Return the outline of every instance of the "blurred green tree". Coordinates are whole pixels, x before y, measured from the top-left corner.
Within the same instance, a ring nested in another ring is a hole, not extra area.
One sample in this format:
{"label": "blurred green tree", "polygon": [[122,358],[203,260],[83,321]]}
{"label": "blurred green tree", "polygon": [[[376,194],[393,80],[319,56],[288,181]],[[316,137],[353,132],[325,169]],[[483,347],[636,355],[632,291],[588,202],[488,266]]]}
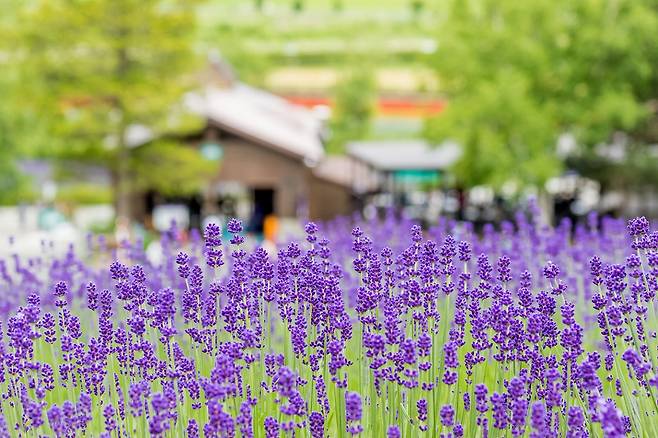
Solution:
{"label": "blurred green tree", "polygon": [[375,110],[376,98],[376,86],[372,73],[365,69],[353,70],[336,86],[334,107],[332,117],[329,123],[330,134],[327,149],[330,154],[339,154],[343,152],[347,141],[362,139],[368,135]]}
{"label": "blurred green tree", "polygon": [[14,137],[14,130],[10,128],[17,122],[6,104],[10,97],[10,91],[11,85],[4,74],[0,79],[0,98],[4,104],[0,106],[0,204],[12,203],[16,194],[24,185],[24,181],[17,169],[15,163],[15,159],[17,155],[17,144]]}
{"label": "blurred green tree", "polygon": [[[11,98],[10,93],[13,83],[7,72],[8,64],[0,59],[0,70],[4,70],[4,74],[0,75],[0,116],[0,204],[12,203],[15,195],[24,184],[15,165],[15,160],[17,153],[17,147],[11,127],[14,123],[14,118],[9,108],[8,102]],[[0,4],[0,53],[6,53],[9,48],[7,41],[7,30],[10,22],[9,17],[14,16],[15,10],[8,4]]]}
{"label": "blurred green tree", "polygon": [[[145,190],[157,187],[158,192],[166,196],[180,196],[193,195],[199,193],[199,174],[203,181],[216,174],[221,162],[211,160],[199,159],[199,152],[194,147],[181,145],[177,142],[169,139],[160,139],[136,149],[131,157],[131,170],[135,176],[134,181],[135,188]],[[153,173],[153,167],[159,170]]]}
{"label": "blurred green tree", "polygon": [[28,200],[22,198],[29,193],[29,186],[25,176],[22,175],[17,168],[15,161],[19,153],[17,144],[12,136],[13,130],[11,126],[15,121],[11,114],[1,110],[5,108],[0,108],[0,205],[13,204]]}
{"label": "blurred green tree", "polygon": [[15,50],[15,42],[14,38],[16,18],[21,5],[16,1],[0,2],[0,204],[14,204],[31,201],[36,196],[28,178],[20,172],[17,163],[18,159],[27,155],[32,148],[36,139],[42,134],[35,123],[34,114],[24,110],[24,96],[17,92],[18,86],[21,82],[18,69],[10,54]]}
{"label": "blurred green tree", "polygon": [[425,8],[425,4],[423,0],[411,0],[409,5],[411,10],[412,16],[416,19],[420,16]]}
{"label": "blurred green tree", "polygon": [[[170,0],[51,0],[30,3],[23,8],[17,33],[21,46],[13,55],[20,64],[27,99],[38,111],[50,134],[49,141],[41,150],[52,156],[103,164],[111,171],[118,216],[130,216],[130,198],[137,182],[145,179],[139,171],[159,176],[147,179],[156,190],[160,182],[169,189],[171,175],[160,171],[171,168],[162,159],[138,166],[133,163],[142,154],[135,154],[150,137],[131,138],[130,132],[151,132],[155,138],[184,129],[193,119],[186,115],[182,103],[183,93],[195,84],[195,74],[200,69],[199,58],[194,51],[196,16],[196,1]],[[193,169],[203,169],[206,164],[200,155],[196,161],[183,151],[185,164]],[[204,173],[191,171],[188,184],[202,184]],[[175,153],[163,155],[175,159]]]}
{"label": "blurred green tree", "polygon": [[611,141],[614,133],[625,132],[630,136],[630,143],[645,151],[647,144],[658,141],[656,102],[658,90],[658,8],[654,0],[535,0],[529,3],[510,0],[454,0],[448,4],[439,27],[439,47],[433,61],[449,105],[445,112],[426,123],[426,134],[435,141],[451,138],[463,144],[464,154],[454,170],[461,185],[491,184],[498,186],[511,179],[524,184],[541,185],[546,179],[560,171],[562,163],[556,152],[557,138],[566,133],[573,135],[579,147],[577,155],[584,159],[592,157],[597,145]]}
{"label": "blurred green tree", "polygon": [[305,5],[303,0],[293,0],[292,5],[292,10],[296,13],[301,13],[304,9],[304,7]]}

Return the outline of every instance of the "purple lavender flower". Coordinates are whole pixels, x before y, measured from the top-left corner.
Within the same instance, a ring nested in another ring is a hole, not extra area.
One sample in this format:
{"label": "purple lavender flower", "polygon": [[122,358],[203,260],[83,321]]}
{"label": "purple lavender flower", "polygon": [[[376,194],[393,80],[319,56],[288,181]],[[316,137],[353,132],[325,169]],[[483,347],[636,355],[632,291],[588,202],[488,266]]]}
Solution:
{"label": "purple lavender flower", "polygon": [[264,421],[264,425],[265,433],[267,438],[278,438],[279,434],[280,426],[276,419],[272,417],[266,417]]}
{"label": "purple lavender flower", "polygon": [[324,438],[324,416],[319,412],[315,411],[310,414],[309,418],[310,428],[310,433],[312,438]]}
{"label": "purple lavender flower", "polygon": [[186,430],[188,438],[199,438],[199,427],[195,419],[190,419],[187,426]]}
{"label": "purple lavender flower", "polygon": [[348,423],[348,432],[352,435],[357,435],[363,431],[363,427],[359,424],[353,424],[361,421],[362,413],[362,402],[361,398],[359,394],[355,392],[347,392],[345,396],[346,415],[346,419]]}
{"label": "purple lavender flower", "polygon": [[188,278],[190,273],[189,262],[189,256],[183,252],[179,252],[176,258],[176,263],[178,266],[178,272],[180,277],[186,279]]}
{"label": "purple lavender flower", "polygon": [[217,224],[211,223],[206,226],[204,233],[204,237],[205,241],[204,245],[205,249],[206,264],[211,268],[219,268],[224,264],[223,259],[223,254],[221,246],[221,229]]}
{"label": "purple lavender flower", "polygon": [[[0,385],[3,389],[3,408],[20,416],[0,415],[0,437],[38,434],[42,425],[56,437],[83,435],[106,437],[131,433],[161,436],[185,430],[190,437],[291,436],[307,431],[315,438],[331,433],[370,436],[382,427],[366,413],[384,407],[390,421],[385,435],[399,438],[402,426],[413,432],[443,433],[443,438],[465,436],[465,427],[457,421],[466,417],[468,433],[487,437],[491,431],[515,436],[585,438],[592,428],[615,438],[639,432],[644,424],[612,400],[633,399],[633,407],[650,416],[656,413],[652,397],[658,387],[652,347],[657,337],[653,301],[658,291],[658,234],[643,217],[625,223],[614,218],[590,218],[589,225],[563,221],[554,228],[521,214],[497,227],[487,223],[479,233],[474,225],[443,218],[426,230],[413,221],[388,214],[382,219],[347,218],[305,226],[305,241],[289,241],[273,254],[246,241],[240,221],[228,221],[232,250],[224,262],[220,227],[210,224],[204,231],[204,241],[194,230],[186,243],[175,226],[161,236],[162,262],[154,265],[145,255],[142,242],[121,242],[89,263],[72,246],[59,257],[44,241],[44,256],[30,259],[13,256],[0,262]],[[445,406],[430,404],[442,393],[452,391],[469,388]],[[114,260],[109,267],[97,266],[99,260]],[[202,426],[193,418],[208,418]]]}
{"label": "purple lavender flower", "polygon": [[450,405],[444,405],[440,411],[441,420],[441,424],[446,427],[452,427],[454,424],[454,417],[455,413],[454,408]]}
{"label": "purple lavender flower", "polygon": [[105,431],[109,433],[115,430],[117,426],[115,418],[115,410],[111,404],[108,404],[103,410],[103,415],[105,419]]}
{"label": "purple lavender flower", "polygon": [[388,427],[387,432],[387,438],[401,438],[401,432],[398,426],[396,425],[392,425]]}
{"label": "purple lavender flower", "polygon": [[628,228],[629,234],[633,237],[640,236],[649,233],[650,224],[646,217],[642,216],[643,217],[638,217],[630,220],[628,224]]}
{"label": "purple lavender flower", "polygon": [[232,236],[230,243],[234,245],[241,245],[244,241],[244,237],[239,234],[243,231],[243,227],[241,221],[233,218],[228,221],[227,226],[227,230]]}

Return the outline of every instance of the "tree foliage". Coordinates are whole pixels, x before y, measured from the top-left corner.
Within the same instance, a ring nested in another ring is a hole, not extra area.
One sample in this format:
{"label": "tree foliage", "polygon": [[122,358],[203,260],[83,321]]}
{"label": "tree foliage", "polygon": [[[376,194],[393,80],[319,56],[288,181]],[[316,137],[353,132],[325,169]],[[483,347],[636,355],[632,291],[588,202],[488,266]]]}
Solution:
{"label": "tree foliage", "polygon": [[17,70],[11,67],[6,55],[11,48],[10,33],[10,25],[15,17],[17,10],[16,5],[10,2],[0,3],[0,135],[0,204],[16,203],[20,201],[20,196],[24,195],[29,189],[26,179],[21,175],[16,165],[16,159],[22,151],[21,144],[19,140],[20,135],[27,127],[26,120],[15,109],[17,102],[17,96],[13,89],[18,82]]}
{"label": "tree foliage", "polygon": [[[24,182],[14,163],[14,159],[17,154],[17,145],[13,134],[13,130],[9,128],[16,122],[15,118],[5,106],[0,106],[0,204],[14,201],[13,194],[21,190],[24,186]],[[8,99],[9,89],[9,85],[4,81],[0,81],[0,99],[4,98]]]}
{"label": "tree foliage", "polygon": [[[138,176],[132,173],[130,164],[136,149],[127,136],[128,128],[138,125],[148,127],[156,137],[178,130],[185,117],[181,105],[183,93],[195,84],[194,75],[200,65],[193,49],[195,34],[195,2],[179,0],[48,0],[25,6],[21,12],[21,27],[15,35],[23,45],[12,54],[20,66],[25,85],[24,92],[50,133],[49,141],[42,146],[42,151],[49,155],[103,164],[109,168],[114,177],[120,214],[127,214],[127,199]],[[148,172],[158,174],[161,160],[148,166]],[[184,160],[192,168],[198,164],[192,160]],[[157,189],[158,180],[151,179]],[[202,182],[193,178],[190,182]]]}
{"label": "tree foliage", "polygon": [[658,63],[658,4],[653,0],[535,0],[528,3],[511,0],[455,0],[447,5],[439,30],[439,47],[434,62],[443,89],[449,102],[446,111],[427,124],[427,135],[434,140],[455,139],[464,146],[464,154],[454,170],[463,185],[488,184],[499,185],[510,179],[527,184],[539,184],[560,171],[561,163],[556,154],[556,145],[560,134],[574,134],[583,156],[590,156],[598,144],[608,142],[619,131],[629,133],[633,142],[645,145],[655,141],[656,105],[652,104],[658,95],[658,76],[655,68]]}
{"label": "tree foliage", "polygon": [[[200,159],[198,150],[190,146],[183,146],[174,141],[163,139],[145,145],[134,152],[131,158],[131,170],[135,177],[134,184],[137,189],[147,190],[156,187],[160,193],[166,196],[193,195],[199,192],[199,180],[206,181],[217,174],[220,163],[210,160]],[[156,168],[158,172],[153,172],[152,168]]]}
{"label": "tree foliage", "polygon": [[341,153],[348,141],[361,139],[367,136],[375,110],[376,88],[372,74],[366,70],[353,70],[336,86],[334,108],[330,124],[330,139],[328,145],[329,153]]}

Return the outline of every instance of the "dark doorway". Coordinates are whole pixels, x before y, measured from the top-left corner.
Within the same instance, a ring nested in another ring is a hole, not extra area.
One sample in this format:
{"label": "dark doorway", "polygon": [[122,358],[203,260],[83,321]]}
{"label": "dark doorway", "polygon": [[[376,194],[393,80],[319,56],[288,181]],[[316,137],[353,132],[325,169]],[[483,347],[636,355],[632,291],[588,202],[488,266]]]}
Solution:
{"label": "dark doorway", "polygon": [[267,216],[274,213],[275,190],[268,188],[257,188],[253,190],[253,211],[249,226],[250,231],[258,234],[262,234],[264,221]]}

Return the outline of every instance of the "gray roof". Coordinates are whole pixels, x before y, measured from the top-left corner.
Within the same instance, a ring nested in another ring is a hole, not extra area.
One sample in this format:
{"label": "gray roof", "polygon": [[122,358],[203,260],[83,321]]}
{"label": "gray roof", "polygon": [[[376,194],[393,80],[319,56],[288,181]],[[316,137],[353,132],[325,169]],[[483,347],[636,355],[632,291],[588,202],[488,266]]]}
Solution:
{"label": "gray roof", "polygon": [[352,142],[347,145],[347,153],[352,156],[382,171],[444,169],[455,163],[461,155],[461,148],[456,143],[448,142],[433,146],[423,140],[390,140],[388,141],[374,141]]}
{"label": "gray roof", "polygon": [[368,192],[376,189],[379,183],[378,178],[378,173],[371,171],[359,161],[352,157],[345,155],[331,155],[325,157],[313,170],[313,174],[317,177],[330,182],[350,188],[358,193]]}
{"label": "gray roof", "polygon": [[288,102],[284,99],[267,92],[239,83],[226,88],[210,87],[202,94],[194,93],[187,96],[186,103],[191,110],[206,117],[211,121],[230,132],[258,141],[282,152],[302,159],[311,166],[319,162],[324,157],[324,147],[321,139],[322,123],[311,111]]}

